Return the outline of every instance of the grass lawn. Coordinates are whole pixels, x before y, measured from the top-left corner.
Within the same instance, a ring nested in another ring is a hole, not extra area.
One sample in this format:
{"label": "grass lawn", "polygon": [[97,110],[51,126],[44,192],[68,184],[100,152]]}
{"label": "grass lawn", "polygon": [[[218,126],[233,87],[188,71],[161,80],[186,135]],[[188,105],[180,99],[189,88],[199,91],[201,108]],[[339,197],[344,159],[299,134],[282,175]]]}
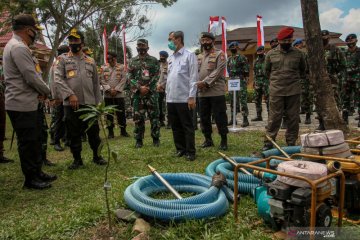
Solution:
{"label": "grass lawn", "polygon": [[[12,129],[8,121],[7,136],[8,140],[5,141],[6,156],[15,160],[14,164],[0,164],[0,239],[106,239],[101,236],[102,230],[106,228],[106,210],[104,202],[103,180],[105,167],[96,165],[91,162],[92,154],[87,143],[83,145],[83,158],[85,167],[79,170],[71,171],[66,168],[73,160],[68,148],[63,152],[56,152],[49,144],[48,151],[48,158],[58,164],[54,167],[44,167],[45,172],[58,174],[59,179],[53,183],[53,188],[44,191],[22,190],[23,178],[21,171],[15,142],[12,151],[9,150]],[[207,165],[214,160],[218,159],[217,149],[220,139],[218,135],[214,133],[214,140],[216,147],[204,150],[198,148],[196,161],[188,162],[183,158],[173,158],[174,150],[171,130],[161,128],[161,146],[157,148],[153,147],[147,122],[144,146],[141,150],[134,148],[135,139],[119,137],[118,128],[115,139],[110,140],[113,149],[119,152],[120,160],[110,166],[109,177],[112,187],[110,194],[111,209],[126,208],[123,196],[125,190],[136,178],[150,174],[146,165],[150,164],[161,173],[170,172],[174,173],[185,172],[204,173]],[[250,197],[242,197],[240,204],[240,222],[235,224],[231,207],[226,215],[220,218],[176,223],[166,223],[151,221],[150,239],[273,239],[272,231],[263,224],[257,213],[256,205]],[[229,149],[226,153],[231,156],[247,156],[262,147],[262,131],[252,131],[238,134],[229,134]],[[115,239],[130,239],[136,235],[131,232],[132,224],[115,223]],[[203,140],[201,132],[196,130],[196,146],[200,145]],[[132,132],[133,124],[129,123],[128,132]],[[284,143],[281,135],[279,145]]]}

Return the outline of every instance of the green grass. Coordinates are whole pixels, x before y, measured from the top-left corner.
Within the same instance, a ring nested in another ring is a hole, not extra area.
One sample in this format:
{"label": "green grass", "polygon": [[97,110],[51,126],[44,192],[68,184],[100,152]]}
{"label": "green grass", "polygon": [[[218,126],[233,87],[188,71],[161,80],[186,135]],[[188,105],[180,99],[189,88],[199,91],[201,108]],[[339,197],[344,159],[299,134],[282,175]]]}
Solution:
{"label": "green grass", "polygon": [[[14,164],[0,164],[0,239],[107,239],[99,237],[102,229],[106,228],[106,212],[103,189],[104,167],[95,165],[91,162],[92,154],[87,143],[83,145],[83,156],[85,167],[79,170],[71,171],[67,169],[72,159],[69,149],[63,152],[57,153],[49,144],[48,151],[48,158],[58,164],[54,167],[45,167],[46,172],[58,174],[59,179],[53,183],[53,188],[44,191],[22,190],[23,178],[21,171],[15,142],[12,150],[8,151],[12,130],[8,121],[7,130],[7,138],[5,142],[6,156],[16,160]],[[112,187],[110,194],[111,209],[126,208],[123,196],[125,190],[136,178],[150,174],[147,168],[147,164],[152,164],[160,173],[171,172],[175,173],[184,172],[204,173],[206,167],[209,163],[218,158],[217,147],[203,150],[198,148],[196,161],[188,162],[183,158],[173,158],[174,149],[171,130],[161,129],[161,148],[152,147],[152,140],[149,134],[149,127],[147,124],[144,146],[141,150],[134,148],[135,139],[120,137],[117,130],[115,139],[110,140],[112,148],[119,152],[120,160],[110,166],[109,177]],[[150,239],[273,239],[272,234],[257,215],[256,205],[250,197],[243,197],[240,202],[239,213],[239,223],[235,223],[231,207],[226,215],[220,218],[176,223],[167,223],[151,221]],[[229,150],[227,154],[231,156],[247,156],[252,152],[261,148],[263,139],[261,131],[253,131],[237,134],[229,134]],[[132,224],[122,223],[115,223],[115,239],[130,239],[136,235],[131,232]],[[203,140],[201,132],[196,131],[196,146],[200,145]],[[218,134],[213,134],[216,146],[221,142]],[[130,122],[128,129],[129,133],[133,131],[133,126]],[[284,142],[280,139],[280,144]]]}

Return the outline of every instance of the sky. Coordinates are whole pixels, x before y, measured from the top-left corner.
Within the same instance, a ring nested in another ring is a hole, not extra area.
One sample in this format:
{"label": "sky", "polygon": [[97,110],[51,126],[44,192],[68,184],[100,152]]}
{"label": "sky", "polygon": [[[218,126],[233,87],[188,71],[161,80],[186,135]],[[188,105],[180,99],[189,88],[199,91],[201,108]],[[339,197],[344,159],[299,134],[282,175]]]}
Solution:
{"label": "sky", "polygon": [[[159,5],[154,6],[151,11],[152,19],[152,34],[146,37],[149,42],[149,54],[158,58],[158,54],[160,50],[172,51],[167,48],[167,38],[170,31],[182,30],[185,35],[185,47],[194,50],[201,32],[207,31],[209,20],[209,16],[225,16],[227,20],[228,30],[232,30],[241,27],[256,27],[256,15],[262,15],[264,26],[277,25],[288,25],[298,27],[302,27],[302,22],[300,0],[178,0],[175,4],[170,7],[165,8]],[[350,33],[356,33],[360,38],[360,0],[318,0],[319,4],[320,21],[322,29],[327,29],[330,31],[342,33],[342,40]],[[128,44],[136,54],[136,43]]]}

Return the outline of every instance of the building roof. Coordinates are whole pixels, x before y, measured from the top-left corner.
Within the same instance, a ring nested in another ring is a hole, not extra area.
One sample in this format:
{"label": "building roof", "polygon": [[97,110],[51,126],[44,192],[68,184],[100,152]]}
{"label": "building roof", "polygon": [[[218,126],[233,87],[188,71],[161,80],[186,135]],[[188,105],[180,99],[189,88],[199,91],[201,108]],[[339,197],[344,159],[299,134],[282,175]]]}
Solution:
{"label": "building roof", "polygon": [[[250,46],[252,46],[257,43],[257,27],[245,27],[243,28],[238,28],[227,32],[227,42],[228,44],[233,41],[239,42],[239,49],[244,50]],[[277,37],[277,33],[284,27],[291,27],[293,26],[280,25],[275,26],[264,26],[265,42],[269,42],[273,39]],[[334,32],[330,32],[331,42],[337,45],[345,45],[345,42],[338,38],[343,34]],[[295,31],[294,32],[294,39],[299,38],[305,39],[305,36],[303,28],[293,27]],[[215,39],[215,44],[219,44],[221,41],[221,35],[217,35]]]}

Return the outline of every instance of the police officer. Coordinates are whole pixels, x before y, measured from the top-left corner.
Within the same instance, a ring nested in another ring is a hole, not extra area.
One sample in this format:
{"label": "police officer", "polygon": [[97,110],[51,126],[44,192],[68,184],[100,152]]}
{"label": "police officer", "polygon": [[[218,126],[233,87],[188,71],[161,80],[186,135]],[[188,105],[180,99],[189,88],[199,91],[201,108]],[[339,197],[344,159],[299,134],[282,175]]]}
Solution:
{"label": "police officer", "polygon": [[17,138],[18,150],[22,171],[25,176],[24,188],[41,189],[52,187],[50,182],[56,180],[57,176],[47,174],[42,171],[41,144],[40,139],[41,124],[39,120],[40,118],[38,108],[39,100],[44,100],[50,94],[50,90],[44,82],[41,75],[41,69],[37,59],[33,56],[29,46],[35,43],[38,32],[41,28],[37,25],[34,18],[28,14],[22,14],[14,17],[12,22],[13,36],[5,47],[3,55],[4,61],[4,75],[6,88],[5,91],[5,106],[16,134]]}
{"label": "police officer", "polygon": [[[58,91],[54,83],[54,66],[57,60],[55,60],[50,70],[49,79],[49,84],[51,91],[51,95],[52,97],[50,103],[52,107],[50,130],[51,141],[52,139],[55,151],[62,151],[65,149],[61,145],[60,140],[65,137],[65,132],[64,113],[63,104],[61,95]],[[57,55],[59,56],[70,51],[69,47],[66,45],[61,45],[57,50]]]}
{"label": "police officer", "polygon": [[[83,114],[75,111],[84,107],[84,105],[96,105],[101,101],[100,84],[98,77],[97,68],[94,60],[84,54],[81,50],[84,44],[84,38],[83,33],[75,29],[72,29],[68,37],[70,52],[59,56],[56,63],[55,70],[55,84],[62,96],[64,107],[65,122],[70,140],[70,147],[74,160],[68,169],[77,169],[83,165],[81,154],[82,149],[81,134],[83,124],[88,124],[88,122],[83,122],[79,117]],[[99,155],[98,150],[101,140],[99,136],[99,127],[97,122],[94,122],[92,126],[88,128],[87,133],[90,146],[93,152],[93,163],[100,165],[105,165],[107,162]]]}
{"label": "police officer", "polygon": [[159,139],[160,135],[159,113],[158,100],[158,95],[156,88],[159,76],[159,64],[158,60],[147,53],[149,48],[147,39],[139,39],[137,42],[137,48],[138,56],[131,59],[128,68],[128,79],[133,96],[134,119],[135,125],[135,130],[134,130],[136,142],[135,147],[140,149],[143,145],[143,141],[145,129],[145,113],[147,113],[150,119],[151,127],[151,135],[153,139],[153,145],[157,147],[161,144]]}
{"label": "police officer", "polygon": [[[310,116],[312,112],[313,98],[312,89],[309,77],[308,70],[308,66],[307,69],[307,73],[305,78],[301,80],[301,85],[302,89],[301,96],[301,110],[300,114],[306,114],[305,120],[305,124],[311,124],[311,120]],[[293,42],[292,46],[300,50],[305,56],[306,61],[307,59],[307,53],[304,48],[304,44],[302,39],[297,39]]]}
{"label": "police officer", "polygon": [[[280,45],[278,48],[272,50],[266,55],[265,64],[265,70],[270,82],[270,107],[268,125],[265,133],[274,140],[275,140],[280,127],[281,121],[284,111],[287,111],[288,123],[288,127],[285,134],[286,141],[289,146],[295,145],[298,136],[299,128],[299,121],[300,101],[301,87],[300,80],[305,76],[306,64],[304,54],[291,46],[294,29],[289,27],[287,27],[280,30],[277,37]],[[266,139],[263,150],[267,150],[273,147],[271,142]]]}
{"label": "police officer", "polygon": [[[115,105],[118,111],[115,112],[120,129],[120,135],[126,137],[130,137],[126,130],[125,104],[125,98],[124,89],[126,82],[126,75],[125,70],[123,64],[117,63],[117,54],[113,52],[109,52],[107,57],[108,63],[101,68],[101,83],[105,92],[105,105]],[[114,124],[114,116],[110,115],[106,117],[110,123],[108,126],[108,138],[114,138],[114,130],[113,132]]]}
{"label": "police officer", "polygon": [[[159,80],[157,84],[157,90],[159,97],[158,96],[159,114],[160,126],[163,127],[165,126],[165,114],[166,110],[165,103],[165,93],[167,76],[168,64],[167,59],[169,55],[166,51],[161,51],[159,52],[160,58],[159,57],[160,69],[160,75]],[[167,125],[170,127],[170,123],[168,121]]]}
{"label": "police officer", "polygon": [[[333,91],[335,100],[339,111],[343,110],[342,109],[342,105],[340,97],[340,82],[339,75],[345,74],[346,66],[346,60],[344,55],[340,49],[336,46],[334,44],[330,44],[330,34],[328,30],[322,30],[322,38],[323,42],[325,59],[326,68],[329,78],[330,78]],[[319,123],[318,130],[325,130],[322,117],[318,112],[318,117]]]}
{"label": "police officer", "polygon": [[213,114],[221,139],[220,148],[222,150],[227,150],[228,147],[227,142],[227,138],[228,130],[227,125],[226,102],[225,96],[226,82],[224,75],[224,71],[226,64],[225,56],[222,50],[219,50],[214,47],[215,38],[212,33],[204,32],[201,35],[200,41],[203,52],[198,55],[198,60],[199,80],[197,83],[197,87],[199,92],[200,114],[201,129],[205,137],[205,142],[200,146],[203,148],[214,146],[213,141],[211,136],[212,134],[211,115]]}
{"label": "police officer", "polygon": [[[344,106],[343,116],[344,120],[348,123],[348,117],[350,112],[351,104],[351,96],[353,95],[355,99],[354,99],[357,104],[358,115],[360,115],[360,93],[359,95],[360,87],[360,48],[356,46],[357,42],[357,34],[349,34],[345,40],[347,44],[348,48],[345,54],[347,65],[346,64],[347,79],[345,83]],[[357,126],[360,127],[360,119]]]}
{"label": "police officer", "polygon": [[[248,118],[247,117],[249,113],[247,102],[247,80],[249,76],[249,65],[247,60],[245,56],[238,54],[238,42],[233,42],[228,46],[231,52],[231,56],[227,59],[227,67],[230,79],[240,78],[240,90],[238,98],[239,106],[236,106],[236,113],[240,108],[241,104],[241,110],[243,117],[243,122],[240,127],[245,127],[249,126]],[[232,99],[232,93],[229,93],[230,99]],[[231,100],[231,109],[233,103]],[[228,125],[232,124],[231,120]],[[233,109],[231,112],[233,113]]]}
{"label": "police officer", "polygon": [[264,46],[259,46],[257,49],[257,57],[254,63],[254,97],[256,108],[256,110],[257,116],[251,120],[254,121],[263,121],[262,114],[262,102],[263,96],[265,97],[267,112],[269,112],[269,82],[267,78],[264,70],[265,58],[265,50]]}

